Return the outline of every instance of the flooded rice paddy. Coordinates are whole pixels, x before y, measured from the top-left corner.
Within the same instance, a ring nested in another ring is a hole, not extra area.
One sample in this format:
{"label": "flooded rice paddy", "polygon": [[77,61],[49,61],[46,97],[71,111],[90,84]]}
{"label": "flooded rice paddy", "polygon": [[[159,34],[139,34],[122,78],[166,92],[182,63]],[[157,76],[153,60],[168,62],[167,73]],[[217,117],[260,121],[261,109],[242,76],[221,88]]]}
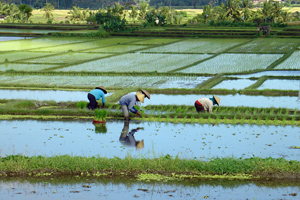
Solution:
{"label": "flooded rice paddy", "polygon": [[[45,156],[65,155],[78,156],[98,156],[110,158],[117,157],[124,158],[129,155],[137,158],[142,157],[150,158],[168,155],[181,158],[206,160],[211,158],[222,157],[234,157],[238,158],[263,157],[284,158],[288,160],[299,160],[300,150],[291,148],[293,146],[299,146],[300,132],[299,127],[285,126],[229,125],[220,124],[216,125],[206,124],[202,125],[198,124],[174,124],[170,123],[109,121],[105,124],[96,127],[92,124],[92,120],[88,121],[68,121],[2,120],[0,123],[1,130],[0,139],[0,156],[13,155],[18,154],[28,156],[34,156],[38,155]],[[144,148],[136,148],[137,141],[144,141]]]}
{"label": "flooded rice paddy", "polygon": [[[300,102],[298,101],[298,97],[294,96],[265,96],[259,95],[255,96],[235,94],[235,95],[230,94],[228,95],[215,95],[220,97],[220,106],[230,106],[235,107],[240,106],[249,107],[268,108],[273,107],[277,108],[281,108],[300,109]],[[152,105],[187,105],[191,106],[194,105],[195,101],[201,98],[212,98],[212,94],[199,94],[177,95],[155,94],[151,94],[151,100],[145,100],[143,106]]]}
{"label": "flooded rice paddy", "polygon": [[103,178],[99,179],[91,178],[57,178],[42,180],[44,179],[26,179],[10,178],[10,179],[0,179],[0,186],[1,200],[37,199],[50,200],[54,199],[58,200],[91,199],[143,199],[147,200],[158,199],[170,199],[174,200],[185,199],[226,199],[230,200],[251,199],[256,199],[273,200],[277,199],[294,200],[299,196],[300,183],[286,183],[284,182],[278,183],[270,181],[263,182],[245,181],[223,180],[203,180],[199,181],[174,183],[170,182],[152,182],[148,183],[123,179],[107,179]]}
{"label": "flooded rice paddy", "polygon": [[300,71],[292,70],[290,71],[266,71],[255,73],[248,74],[242,75],[226,75],[229,77],[246,78],[256,77],[256,78],[264,76],[300,76]]}
{"label": "flooded rice paddy", "polygon": [[300,80],[290,80],[274,79],[270,79],[272,80],[267,80],[259,87],[257,89],[270,89],[287,90],[299,90],[300,88]]}
{"label": "flooded rice paddy", "polygon": [[[4,36],[0,36],[0,40],[1,42],[4,41],[18,40],[27,39],[32,39],[32,37],[18,37]],[[3,29],[0,29],[0,33],[1,31]]]}
{"label": "flooded rice paddy", "polygon": [[[1,96],[0,98],[3,99],[20,99],[31,100],[46,101],[65,102],[69,101],[73,102],[82,101],[88,101],[87,97],[88,91],[73,91],[53,90],[10,90],[0,89]],[[114,93],[108,93],[104,96],[108,97]]]}

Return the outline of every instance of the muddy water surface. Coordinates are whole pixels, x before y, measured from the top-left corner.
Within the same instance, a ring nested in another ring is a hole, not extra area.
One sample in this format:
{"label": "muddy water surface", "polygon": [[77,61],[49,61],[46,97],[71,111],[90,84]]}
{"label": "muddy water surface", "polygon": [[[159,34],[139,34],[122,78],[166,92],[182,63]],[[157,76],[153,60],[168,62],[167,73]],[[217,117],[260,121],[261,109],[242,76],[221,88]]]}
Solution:
{"label": "muddy water surface", "polygon": [[[98,156],[111,158],[115,156],[122,158],[128,155],[135,157],[146,157],[150,158],[168,155],[184,158],[206,160],[210,158],[221,157],[231,157],[244,158],[256,156],[259,157],[269,157],[278,158],[282,157],[289,160],[299,160],[300,156],[300,149],[291,149],[291,146],[299,146],[300,132],[299,127],[284,126],[286,127],[276,126],[236,125],[213,125],[159,123],[137,122],[124,123],[123,121],[108,121],[104,126],[95,127],[91,121],[39,121],[31,120],[21,121],[11,120],[13,121],[2,120],[0,123],[0,156],[19,154],[29,156],[41,155],[46,156],[64,155],[66,154],[74,156]],[[137,142],[144,140],[144,147],[140,148],[136,147]]]}
{"label": "muddy water surface", "polygon": [[3,200],[37,199],[50,200],[54,199],[58,200],[97,199],[121,199],[125,200],[134,199],[171,199],[175,200],[184,199],[227,199],[225,200],[256,199],[270,200],[278,199],[293,200],[298,199],[300,190],[300,184],[291,182],[279,183],[269,181],[264,183],[245,181],[207,180],[187,182],[173,183],[152,182],[148,183],[123,179],[87,178],[81,179],[77,178],[31,179],[0,179],[0,199]]}

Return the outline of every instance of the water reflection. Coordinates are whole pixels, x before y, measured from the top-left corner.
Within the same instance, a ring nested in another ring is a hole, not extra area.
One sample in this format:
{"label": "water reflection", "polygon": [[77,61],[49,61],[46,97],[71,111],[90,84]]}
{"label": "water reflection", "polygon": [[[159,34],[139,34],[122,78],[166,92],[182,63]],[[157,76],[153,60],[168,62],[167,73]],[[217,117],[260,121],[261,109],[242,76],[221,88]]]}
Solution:
{"label": "water reflection", "polygon": [[193,199],[229,199],[233,200],[250,199],[260,199],[269,200],[280,199],[291,200],[298,199],[300,183],[292,180],[287,181],[281,180],[277,182],[268,180],[264,182],[255,181],[231,180],[219,180],[221,179],[206,180],[200,179],[186,180],[179,182],[160,182],[156,181],[146,182],[137,181],[131,178],[103,177],[99,178],[75,177],[57,177],[45,179],[41,178],[32,178],[1,178],[0,183],[0,188],[1,200],[37,199],[50,200],[99,199],[141,199],[145,200],[156,199],[170,200]]}
{"label": "water reflection", "polygon": [[107,130],[106,123],[93,123],[95,127],[95,133],[107,133]]}
{"label": "water reflection", "polygon": [[143,148],[144,148],[144,139],[140,140],[141,141],[135,139],[134,135],[138,130],[143,129],[142,127],[138,127],[133,129],[129,132],[129,121],[124,121],[124,125],[120,136],[119,141],[120,141],[122,145],[132,147],[136,147],[137,150]]}

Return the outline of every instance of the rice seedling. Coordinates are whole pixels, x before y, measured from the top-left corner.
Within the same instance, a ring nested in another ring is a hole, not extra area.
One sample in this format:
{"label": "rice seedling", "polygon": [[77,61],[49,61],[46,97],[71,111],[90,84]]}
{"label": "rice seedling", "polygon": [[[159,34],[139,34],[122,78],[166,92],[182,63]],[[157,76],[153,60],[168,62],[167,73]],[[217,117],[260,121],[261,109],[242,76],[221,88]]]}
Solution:
{"label": "rice seedling", "polygon": [[94,119],[98,121],[106,121],[107,115],[107,110],[103,109],[96,109],[95,111],[95,115]]}
{"label": "rice seedling", "polygon": [[76,105],[79,109],[85,109],[87,106],[87,102],[81,101],[79,102],[77,102]]}

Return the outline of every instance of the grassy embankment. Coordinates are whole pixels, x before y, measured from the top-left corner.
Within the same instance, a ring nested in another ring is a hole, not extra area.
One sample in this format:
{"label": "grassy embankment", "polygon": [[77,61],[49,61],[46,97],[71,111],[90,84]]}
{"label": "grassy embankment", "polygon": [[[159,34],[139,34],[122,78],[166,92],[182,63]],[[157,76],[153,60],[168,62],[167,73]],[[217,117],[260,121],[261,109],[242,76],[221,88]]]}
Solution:
{"label": "grassy embankment", "polygon": [[245,159],[229,158],[217,158],[207,161],[202,161],[194,159],[190,160],[180,159],[176,157],[173,158],[168,155],[158,158],[149,159],[143,158],[133,158],[129,156],[123,159],[115,157],[110,159],[98,157],[74,157],[66,155],[62,156],[46,157],[39,156],[29,157],[14,155],[0,158],[0,177],[20,176],[29,177],[39,177],[43,176],[50,177],[65,175],[71,175],[87,177],[117,177],[115,176],[127,177],[139,180],[145,180],[164,181],[173,180],[177,181],[189,179],[193,179],[214,178],[218,179],[222,178],[233,179],[281,179],[286,178],[295,179],[299,179],[300,171],[300,165],[299,161],[288,161],[281,158],[277,159],[269,158],[249,158]]}

